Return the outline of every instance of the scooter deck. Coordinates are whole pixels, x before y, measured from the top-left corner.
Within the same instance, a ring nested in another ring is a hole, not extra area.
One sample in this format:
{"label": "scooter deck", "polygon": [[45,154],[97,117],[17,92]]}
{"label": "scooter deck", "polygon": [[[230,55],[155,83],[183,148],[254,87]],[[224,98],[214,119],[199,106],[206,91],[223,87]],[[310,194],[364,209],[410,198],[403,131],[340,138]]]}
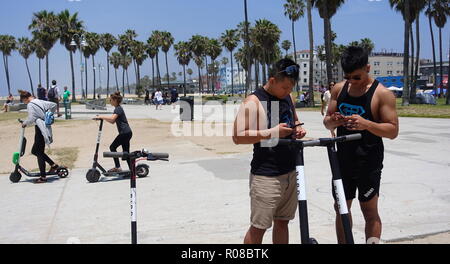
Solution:
{"label": "scooter deck", "polygon": [[102,176],[109,177],[122,177],[131,176],[131,172],[129,171],[125,171],[121,172],[117,172],[111,173],[113,172],[109,173],[107,172],[102,174],[104,175]]}

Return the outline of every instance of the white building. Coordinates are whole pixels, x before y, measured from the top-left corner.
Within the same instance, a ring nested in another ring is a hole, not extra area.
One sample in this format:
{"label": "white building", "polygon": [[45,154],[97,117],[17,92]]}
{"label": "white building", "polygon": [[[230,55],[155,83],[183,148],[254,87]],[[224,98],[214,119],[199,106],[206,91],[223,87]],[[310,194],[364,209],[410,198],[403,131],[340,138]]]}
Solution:
{"label": "white building", "polygon": [[232,83],[232,77],[235,89],[241,89],[245,87],[246,79],[246,75],[244,70],[241,66],[239,69],[236,65],[233,68],[233,75],[232,72],[231,67],[224,67],[220,68],[219,72],[221,89],[223,90],[226,89],[231,89]]}

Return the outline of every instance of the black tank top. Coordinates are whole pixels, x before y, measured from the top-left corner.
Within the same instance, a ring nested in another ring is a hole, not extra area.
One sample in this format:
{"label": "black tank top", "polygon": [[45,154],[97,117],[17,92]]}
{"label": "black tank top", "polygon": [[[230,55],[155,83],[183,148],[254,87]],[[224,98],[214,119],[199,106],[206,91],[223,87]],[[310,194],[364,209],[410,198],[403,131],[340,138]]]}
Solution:
{"label": "black tank top", "polygon": [[[251,164],[251,173],[256,175],[269,176],[279,176],[295,170],[296,151],[286,146],[266,147],[262,147],[260,142],[254,145],[253,158]],[[263,106],[265,111],[267,114],[267,119],[268,129],[276,126],[281,123],[286,123],[289,127],[293,127],[295,123],[294,114],[295,109],[290,96],[280,99],[270,94],[263,88],[259,88],[253,93],[259,100]],[[272,117],[272,110],[276,112],[276,104],[279,104],[279,117]]]}
{"label": "black tank top", "polygon": [[[359,133],[363,134],[361,140],[342,143],[337,143],[338,151],[338,156],[343,169],[350,168],[358,170],[377,170],[382,168],[384,152],[384,147],[382,138],[375,135],[366,130],[362,131],[351,131],[342,126],[337,128],[337,135],[341,136]],[[338,98],[337,103],[338,111],[345,116],[356,114],[368,120],[375,122],[371,108],[372,99],[379,82],[375,80],[369,90],[363,95],[359,97],[351,97],[348,92],[349,86],[348,82],[345,84]]]}

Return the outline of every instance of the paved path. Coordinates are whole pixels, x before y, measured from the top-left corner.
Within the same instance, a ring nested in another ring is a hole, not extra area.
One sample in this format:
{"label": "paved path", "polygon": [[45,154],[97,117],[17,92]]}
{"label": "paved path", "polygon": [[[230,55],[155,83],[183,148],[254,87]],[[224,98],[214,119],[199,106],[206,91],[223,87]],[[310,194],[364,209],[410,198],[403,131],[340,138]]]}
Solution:
{"label": "paved path", "polygon": [[[138,219],[139,243],[241,243],[249,224],[248,174],[251,154],[227,155],[206,159],[191,159],[187,150],[185,157],[167,162],[151,163],[151,177],[138,179]],[[69,178],[54,181],[44,185],[36,185],[24,180],[17,184],[11,184],[7,177],[0,177],[0,243],[126,243],[130,242],[129,184],[127,180],[102,179],[98,184],[87,184],[85,177],[86,167],[74,170]],[[382,178],[380,205],[380,212],[383,223],[383,239],[388,241],[450,230],[450,120],[438,119],[400,118],[400,135],[395,141],[385,140],[385,167]],[[321,243],[335,243],[334,226],[329,165],[325,148],[306,149],[305,156],[310,224],[310,233]],[[154,118],[164,121],[171,121],[178,115],[167,108],[157,111],[152,107],[144,111],[138,106],[124,106],[128,116],[135,118]],[[298,112],[311,137],[324,137],[328,134],[322,127],[320,114],[316,112]],[[364,243],[364,222],[357,203],[353,205],[355,243]],[[290,224],[292,243],[299,243],[298,218]],[[221,117],[220,110],[208,118]],[[267,234],[264,242],[269,243],[271,235]]]}

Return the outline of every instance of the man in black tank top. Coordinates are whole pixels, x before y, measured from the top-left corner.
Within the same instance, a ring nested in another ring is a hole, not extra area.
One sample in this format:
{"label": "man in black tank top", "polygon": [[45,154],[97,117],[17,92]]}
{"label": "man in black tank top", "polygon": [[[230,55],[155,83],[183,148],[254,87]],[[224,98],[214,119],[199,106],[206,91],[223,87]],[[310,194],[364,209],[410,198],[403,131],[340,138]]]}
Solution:
{"label": "man in black tank top", "polygon": [[300,124],[295,109],[295,105],[290,95],[299,75],[299,66],[289,59],[283,59],[275,64],[270,71],[270,77],[268,83],[263,87],[258,89],[245,100],[238,113],[234,125],[233,140],[235,144],[254,144],[254,153],[251,165],[250,186],[251,208],[251,225],[245,237],[244,244],[261,244],[265,231],[273,225],[273,243],[288,244],[288,222],[294,219],[297,206],[295,165],[296,151],[284,146],[270,146],[265,140],[276,138],[303,138],[306,133],[301,126],[294,126]]}
{"label": "man in black tank top", "polygon": [[[363,48],[351,46],[344,51],[341,61],[346,81],[335,85],[327,114],[324,120],[324,124],[327,129],[337,129],[337,136],[359,133],[363,134],[361,140],[337,144],[339,163],[344,185],[344,189],[349,210],[358,189],[358,198],[366,223],[365,233],[368,243],[379,242],[381,235],[381,221],[377,210],[381,176],[381,172],[383,168],[384,147],[382,138],[395,139],[398,135],[399,128],[395,97],[392,93],[369,75],[368,54]],[[343,230],[337,210],[336,227],[339,244],[345,242]]]}

